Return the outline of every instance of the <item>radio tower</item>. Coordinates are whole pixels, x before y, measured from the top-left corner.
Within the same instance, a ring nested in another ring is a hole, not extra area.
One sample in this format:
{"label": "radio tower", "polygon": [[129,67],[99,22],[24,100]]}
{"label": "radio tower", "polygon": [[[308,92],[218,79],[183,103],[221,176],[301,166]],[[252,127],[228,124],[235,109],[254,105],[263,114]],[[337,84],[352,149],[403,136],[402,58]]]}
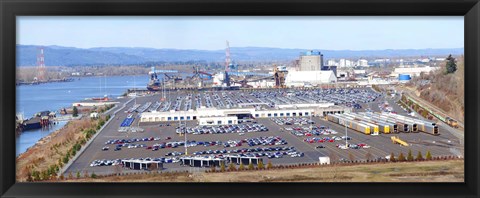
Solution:
{"label": "radio tower", "polygon": [[39,81],[44,81],[45,79],[45,73],[46,67],[45,69],[44,54],[44,48],[42,47],[38,47],[37,50],[38,50],[37,57],[37,70],[38,74],[37,79]]}
{"label": "radio tower", "polygon": [[231,61],[230,56],[230,49],[228,39],[226,42],[226,52],[225,67],[225,71],[228,72],[229,70],[229,66]]}

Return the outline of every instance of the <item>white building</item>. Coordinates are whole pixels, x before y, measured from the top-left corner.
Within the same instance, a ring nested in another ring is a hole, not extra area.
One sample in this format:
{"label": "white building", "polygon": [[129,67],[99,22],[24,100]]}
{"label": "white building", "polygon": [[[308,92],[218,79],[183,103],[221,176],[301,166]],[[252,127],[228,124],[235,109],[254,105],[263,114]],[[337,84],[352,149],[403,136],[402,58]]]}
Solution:
{"label": "white building", "polygon": [[323,115],[331,113],[337,113],[347,111],[348,113],[349,109],[344,107],[334,105],[334,103],[326,103],[308,104],[301,104],[279,105],[276,108],[270,109],[240,108],[231,109],[201,108],[196,110],[184,111],[156,112],[145,112],[140,114],[140,122],[159,122],[168,121],[172,122],[184,120],[197,120],[200,125],[219,125],[238,124],[238,116],[244,116],[258,118],[281,117],[296,117],[316,115]]}
{"label": "white building", "polygon": [[216,116],[212,117],[202,117],[198,119],[199,125],[223,125],[238,124],[238,118],[235,116]]}
{"label": "white building", "polygon": [[369,65],[368,66],[368,61],[364,59],[359,59],[357,62],[357,66],[368,67]]}
{"label": "white building", "polygon": [[366,70],[354,70],[354,74],[357,75],[366,75]]}
{"label": "white building", "polygon": [[433,67],[428,66],[424,67],[403,67],[395,68],[394,72],[392,72],[391,76],[398,77],[399,74],[407,74],[411,76],[411,77],[418,76],[423,72],[424,73],[428,73],[432,71],[434,71],[440,68],[441,67]]}
{"label": "white building", "polygon": [[285,82],[285,84],[289,87],[293,86],[297,86],[301,84],[307,84],[316,85],[320,84],[333,83],[337,82],[337,79],[333,71],[329,70],[325,71],[303,71],[289,72],[286,77]]}
{"label": "white building", "polygon": [[273,81],[262,80],[262,81],[247,82],[247,84],[255,88],[271,88],[275,86],[275,82]]}
{"label": "white building", "polygon": [[356,64],[353,63],[355,62],[347,59],[340,59],[338,65],[340,67],[352,67]]}
{"label": "white building", "polygon": [[327,61],[327,65],[330,66],[338,66],[338,63],[333,59],[331,59]]}
{"label": "white building", "polygon": [[323,156],[319,157],[319,164],[322,165],[326,165],[330,164],[330,157],[326,156]]}

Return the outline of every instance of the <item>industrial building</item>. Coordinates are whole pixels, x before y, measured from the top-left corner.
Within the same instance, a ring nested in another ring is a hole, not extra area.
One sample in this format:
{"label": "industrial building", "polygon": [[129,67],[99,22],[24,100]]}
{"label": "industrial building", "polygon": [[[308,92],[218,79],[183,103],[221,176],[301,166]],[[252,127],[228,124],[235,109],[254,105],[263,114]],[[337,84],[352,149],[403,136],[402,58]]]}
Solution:
{"label": "industrial building", "polygon": [[279,105],[275,108],[271,109],[241,108],[226,109],[208,108],[201,108],[196,110],[184,111],[158,112],[145,112],[141,114],[140,122],[158,122],[188,120],[197,120],[200,125],[224,125],[237,124],[238,120],[246,117],[253,118],[287,117],[316,116],[337,113],[349,112],[350,109],[343,107],[334,105],[333,103],[320,103],[316,104],[301,104]]}
{"label": "industrial building", "polygon": [[322,54],[318,51],[307,51],[302,55],[300,56],[299,65],[299,71],[320,71],[322,66],[323,66],[323,54]]}
{"label": "industrial building", "polygon": [[230,124],[228,125],[234,124],[238,124],[238,118],[235,116],[214,116],[212,117],[200,117],[198,120],[199,125],[203,126],[206,125],[223,125]]}
{"label": "industrial building", "polygon": [[428,66],[424,67],[403,67],[395,68],[391,75],[393,77],[399,77],[400,74],[409,75],[412,77],[419,76],[422,72],[424,73],[428,73],[432,71],[434,71],[440,68],[441,67],[433,67]]}
{"label": "industrial building", "polygon": [[333,71],[329,70],[327,71],[300,71],[290,72],[287,74],[285,82],[287,87],[301,87],[306,85],[307,84],[314,85],[330,83],[334,83],[337,82],[337,78],[334,73]]}
{"label": "industrial building", "polygon": [[123,167],[126,168],[136,170],[162,170],[163,168],[163,163],[158,161],[154,161],[138,160],[122,160],[121,162]]}

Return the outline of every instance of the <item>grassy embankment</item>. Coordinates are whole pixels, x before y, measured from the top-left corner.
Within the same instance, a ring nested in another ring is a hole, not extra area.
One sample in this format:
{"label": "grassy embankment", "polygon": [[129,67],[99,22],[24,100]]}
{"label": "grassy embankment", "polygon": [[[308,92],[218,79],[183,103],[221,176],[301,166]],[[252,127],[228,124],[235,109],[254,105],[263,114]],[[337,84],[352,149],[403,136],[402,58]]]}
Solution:
{"label": "grassy embankment", "polygon": [[[35,181],[48,180],[57,176],[57,173],[62,166],[75,156],[76,152],[89,140],[106,121],[109,117],[102,116],[100,119],[94,120],[85,115],[82,119],[69,121],[65,126],[43,138],[25,152],[19,155],[16,160],[16,175],[17,181]],[[98,108],[98,112],[103,112],[109,108]]]}
{"label": "grassy embankment", "polygon": [[464,57],[457,57],[457,71],[452,74],[444,74],[445,70],[445,63],[439,65],[440,69],[428,74],[423,74],[420,76],[412,79],[407,85],[410,89],[415,89],[416,94],[420,97],[445,111],[445,112],[461,122],[464,122]]}
{"label": "grassy embankment", "polygon": [[456,159],[454,160],[426,161],[414,162],[407,162],[367,164],[355,165],[329,166],[324,167],[320,166],[301,168],[287,169],[261,170],[233,172],[222,172],[208,173],[202,172],[193,174],[184,172],[170,173],[139,174],[133,175],[111,176],[93,178],[67,179],[66,182],[448,182],[464,182],[464,159]]}

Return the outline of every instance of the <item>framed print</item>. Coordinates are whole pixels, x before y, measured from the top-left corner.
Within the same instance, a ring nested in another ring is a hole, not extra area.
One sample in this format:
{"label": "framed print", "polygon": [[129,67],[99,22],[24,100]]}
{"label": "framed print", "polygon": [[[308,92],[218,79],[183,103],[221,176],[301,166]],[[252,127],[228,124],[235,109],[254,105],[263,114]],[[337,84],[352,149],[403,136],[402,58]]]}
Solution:
{"label": "framed print", "polygon": [[452,196],[478,197],[478,92],[478,33],[479,6],[477,1],[456,2],[451,0],[408,2],[396,0],[383,2],[275,1],[222,2],[218,1],[146,1],[142,2],[114,1],[89,2],[85,1],[2,1],[1,45],[2,49],[1,136],[1,197],[52,196],[193,196],[197,197],[224,196],[328,196]]}

